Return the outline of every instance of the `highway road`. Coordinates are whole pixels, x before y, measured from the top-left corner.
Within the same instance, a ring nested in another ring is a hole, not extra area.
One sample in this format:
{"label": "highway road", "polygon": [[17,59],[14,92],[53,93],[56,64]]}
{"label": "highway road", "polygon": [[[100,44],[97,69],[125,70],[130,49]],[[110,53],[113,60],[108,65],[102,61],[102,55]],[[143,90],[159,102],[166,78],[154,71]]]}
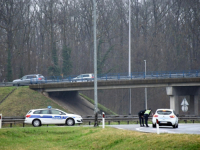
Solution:
{"label": "highway road", "polygon": [[[160,132],[160,133],[164,133],[181,134],[200,134],[200,125],[199,123],[195,123],[193,124],[179,124],[179,127],[177,128],[173,128],[169,126],[170,127],[163,127],[163,126],[159,128]],[[132,130],[140,132],[151,133],[157,133],[157,129],[156,128],[152,128],[152,125],[149,125],[149,127],[140,127],[140,125],[138,124],[133,124],[135,125],[128,124],[130,125],[110,125],[108,126],[113,127],[119,129],[128,130]]]}

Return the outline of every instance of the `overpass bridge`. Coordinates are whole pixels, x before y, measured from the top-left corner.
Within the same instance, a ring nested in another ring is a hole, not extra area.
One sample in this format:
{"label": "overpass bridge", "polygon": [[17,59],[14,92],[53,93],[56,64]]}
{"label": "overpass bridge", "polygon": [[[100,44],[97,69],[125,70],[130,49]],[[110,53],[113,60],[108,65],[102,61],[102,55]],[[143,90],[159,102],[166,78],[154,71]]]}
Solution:
{"label": "overpass bridge", "polygon": [[[155,79],[144,79],[114,80],[110,80],[98,81],[97,86],[98,84],[98,89],[115,89],[130,88],[159,87],[166,87],[166,93],[170,98],[170,108],[175,110],[178,115],[179,113],[179,109],[178,96],[183,96],[189,95],[190,97],[190,105],[191,105],[193,109],[194,115],[199,115],[199,110],[198,106],[199,106],[200,84],[200,77],[196,77],[194,78],[177,78]],[[49,93],[49,92],[70,91],[76,91],[93,90],[94,88],[94,82],[74,82],[76,83],[68,82],[61,82],[57,83],[53,83],[35,84],[29,86],[30,89],[36,90],[41,92],[45,92]]]}

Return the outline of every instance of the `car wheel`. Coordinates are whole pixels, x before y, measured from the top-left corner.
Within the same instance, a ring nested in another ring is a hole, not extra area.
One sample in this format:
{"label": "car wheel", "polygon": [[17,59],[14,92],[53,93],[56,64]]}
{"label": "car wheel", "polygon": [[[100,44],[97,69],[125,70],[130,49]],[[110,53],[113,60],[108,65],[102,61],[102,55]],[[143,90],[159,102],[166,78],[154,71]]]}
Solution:
{"label": "car wheel", "polygon": [[176,128],[176,124],[172,126],[174,127],[172,128]]}
{"label": "car wheel", "polygon": [[16,84],[19,86],[20,86],[20,84]]}
{"label": "car wheel", "polygon": [[66,124],[69,126],[73,126],[75,123],[73,119],[71,118],[70,118],[66,120]]}
{"label": "car wheel", "polygon": [[177,129],[178,127],[178,123],[176,127]]}
{"label": "car wheel", "polygon": [[15,84],[12,85],[15,86]]}
{"label": "car wheel", "polygon": [[155,128],[156,128],[156,124],[152,124],[152,127]]}
{"label": "car wheel", "polygon": [[34,127],[38,127],[42,125],[41,124],[40,120],[36,119],[37,120],[34,120],[32,124],[33,124]]}

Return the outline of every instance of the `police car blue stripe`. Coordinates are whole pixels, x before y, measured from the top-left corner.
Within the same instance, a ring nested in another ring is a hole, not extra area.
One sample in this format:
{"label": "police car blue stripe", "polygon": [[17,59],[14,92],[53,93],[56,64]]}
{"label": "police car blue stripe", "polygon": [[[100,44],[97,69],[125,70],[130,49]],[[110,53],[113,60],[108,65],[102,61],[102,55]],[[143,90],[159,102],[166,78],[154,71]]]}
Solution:
{"label": "police car blue stripe", "polygon": [[[65,119],[69,117],[67,116],[57,116],[43,115],[44,116],[38,115],[32,115],[28,118],[46,118],[59,119]],[[74,116],[73,118],[75,118]]]}

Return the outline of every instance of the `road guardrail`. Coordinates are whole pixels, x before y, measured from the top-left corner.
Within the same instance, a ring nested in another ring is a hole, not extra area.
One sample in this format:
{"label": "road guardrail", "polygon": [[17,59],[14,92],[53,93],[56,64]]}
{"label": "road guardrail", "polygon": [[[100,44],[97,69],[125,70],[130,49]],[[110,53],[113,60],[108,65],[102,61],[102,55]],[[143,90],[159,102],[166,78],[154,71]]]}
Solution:
{"label": "road guardrail", "polygon": [[[126,121],[128,125],[131,122],[129,121],[134,121],[138,124],[139,123],[139,119],[137,115],[105,115],[105,122],[108,122],[109,125],[111,122],[118,122],[119,125],[123,120],[123,122]],[[25,117],[2,117],[2,124],[10,124],[10,127],[12,127],[12,124],[17,124],[22,123],[24,128],[25,126],[25,122],[24,124]],[[185,116],[181,117],[178,117],[180,122],[180,120],[183,120],[186,124],[187,122],[188,121],[192,121],[194,123],[196,121],[200,121],[200,117],[194,116],[190,116],[184,117]],[[88,115],[86,116],[82,116],[83,120],[84,123],[88,123],[90,125],[94,122],[95,118],[94,115]],[[102,116],[100,114],[98,117],[99,124],[102,120]],[[152,118],[153,117],[149,117],[149,122]]]}

